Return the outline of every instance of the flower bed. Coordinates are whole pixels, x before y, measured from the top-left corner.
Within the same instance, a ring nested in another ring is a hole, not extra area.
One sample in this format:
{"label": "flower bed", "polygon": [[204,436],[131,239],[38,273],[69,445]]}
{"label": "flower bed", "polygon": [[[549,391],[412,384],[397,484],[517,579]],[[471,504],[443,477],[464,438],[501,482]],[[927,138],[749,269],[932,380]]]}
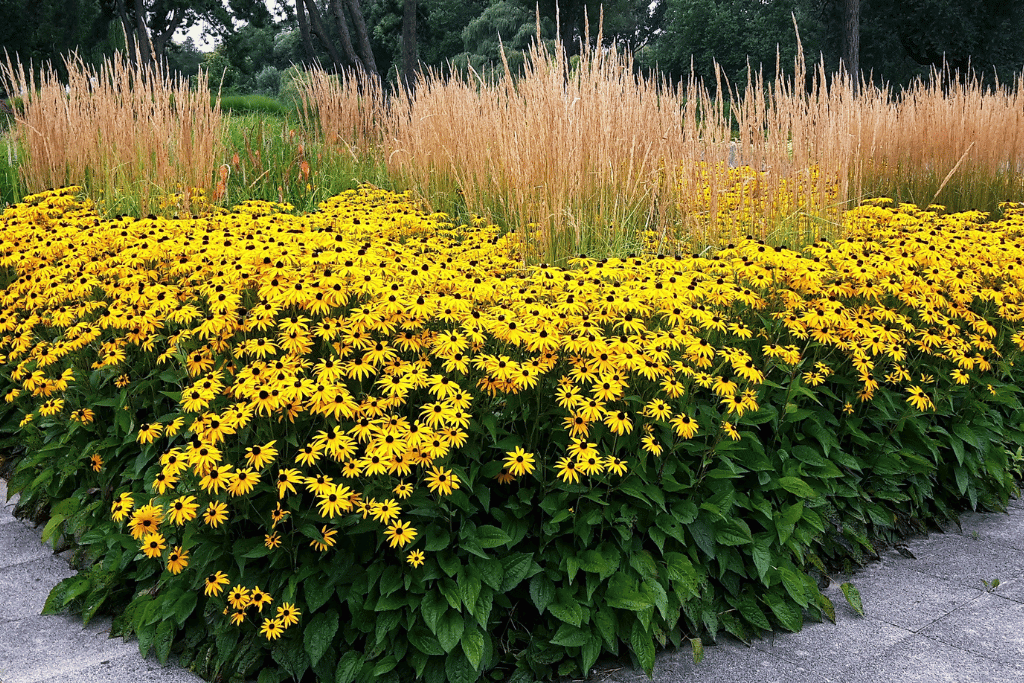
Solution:
{"label": "flower bed", "polygon": [[[746,240],[708,257],[647,253],[626,259],[575,259],[567,270],[520,265],[514,240],[491,225],[457,226],[418,211],[406,197],[366,188],[336,196],[311,215],[291,216],[286,206],[255,202],[197,218],[102,219],[72,188],[33,195],[2,214],[0,248],[5,280],[0,326],[6,388],[5,429],[32,447],[18,457],[10,484],[25,511],[49,515],[45,536],[72,538],[87,569],[53,589],[46,610],[77,609],[86,618],[113,611],[117,632],[137,634],[142,652],[179,653],[184,663],[209,678],[380,680],[474,681],[483,676],[519,680],[587,672],[601,654],[630,654],[649,673],[656,644],[700,644],[724,630],[744,639],[835,613],[816,583],[832,568],[874,552],[873,543],[954,515],[959,505],[999,508],[1018,489],[1021,431],[1015,361],[1022,347],[1023,211],[1010,205],[1002,221],[875,202],[845,214],[846,240],[795,251]],[[843,588],[859,610],[855,588]]]}

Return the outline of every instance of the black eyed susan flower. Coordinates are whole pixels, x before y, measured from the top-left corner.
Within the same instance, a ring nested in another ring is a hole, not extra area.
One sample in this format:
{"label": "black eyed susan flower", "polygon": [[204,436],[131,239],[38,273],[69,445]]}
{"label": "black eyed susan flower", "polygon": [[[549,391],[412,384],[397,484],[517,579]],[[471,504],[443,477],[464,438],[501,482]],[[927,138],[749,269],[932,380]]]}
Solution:
{"label": "black eyed susan flower", "polygon": [[298,624],[301,613],[294,604],[288,602],[284,602],[276,609],[276,619],[280,621],[283,627],[287,628],[293,625]]}
{"label": "black eyed susan flower", "polygon": [[417,530],[411,526],[409,522],[397,521],[387,528],[386,534],[390,547],[403,547],[412,541],[417,535]]}
{"label": "black eyed susan flower", "polygon": [[580,472],[578,466],[578,462],[576,457],[571,454],[560,459],[557,464],[556,470],[557,476],[567,483],[579,483],[580,479]]}
{"label": "black eyed susan flower", "polygon": [[417,568],[425,563],[425,556],[422,550],[417,549],[409,552],[406,558],[407,563],[414,568]]}
{"label": "black eyed susan flower", "polygon": [[391,521],[397,518],[401,512],[401,508],[394,499],[390,499],[382,502],[375,502],[370,505],[371,516],[377,521],[386,525],[391,523]]}
{"label": "black eyed susan flower", "polygon": [[180,574],[188,565],[189,557],[189,553],[181,548],[181,546],[175,546],[168,556],[167,570],[174,575]]}
{"label": "black eyed susan flower", "polygon": [[533,472],[535,468],[535,457],[533,453],[527,452],[520,446],[516,446],[514,450],[506,452],[506,457],[504,461],[504,469],[508,470],[510,474],[517,477],[527,475]]}
{"label": "black eyed susan flower", "polygon": [[252,590],[249,597],[248,607],[256,607],[260,613],[264,606],[272,602],[272,598],[270,594],[256,586]]}
{"label": "black eyed susan flower", "polygon": [[321,552],[325,552],[328,548],[333,547],[336,541],[337,530],[331,529],[325,525],[321,529],[322,538],[313,539],[310,544],[312,547]]}
{"label": "black eyed susan flower", "polygon": [[443,467],[432,467],[426,478],[426,482],[429,490],[433,493],[438,493],[445,496],[451,495],[452,491],[459,489],[460,479],[450,470]]}
{"label": "black eyed susan flower", "polygon": [[216,528],[228,519],[227,507],[225,503],[219,502],[210,502],[203,514],[203,519],[204,523],[211,527]]}
{"label": "black eyed susan flower", "polygon": [[245,610],[250,605],[250,590],[240,585],[236,585],[227,593],[227,601],[229,606],[233,609],[239,611]]}
{"label": "black eyed susan flower", "polygon": [[141,551],[148,557],[156,559],[161,557],[163,551],[167,547],[165,538],[159,533],[147,533],[142,540]]}

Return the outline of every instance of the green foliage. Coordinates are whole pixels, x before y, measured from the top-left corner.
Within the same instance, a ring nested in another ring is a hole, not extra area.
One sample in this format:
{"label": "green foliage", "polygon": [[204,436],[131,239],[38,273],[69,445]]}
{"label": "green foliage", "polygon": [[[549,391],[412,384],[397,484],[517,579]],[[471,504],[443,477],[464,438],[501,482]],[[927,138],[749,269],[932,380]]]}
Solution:
{"label": "green foliage", "polygon": [[282,102],[272,97],[264,95],[224,95],[219,100],[220,108],[224,111],[234,114],[250,114],[283,115],[289,111]]}

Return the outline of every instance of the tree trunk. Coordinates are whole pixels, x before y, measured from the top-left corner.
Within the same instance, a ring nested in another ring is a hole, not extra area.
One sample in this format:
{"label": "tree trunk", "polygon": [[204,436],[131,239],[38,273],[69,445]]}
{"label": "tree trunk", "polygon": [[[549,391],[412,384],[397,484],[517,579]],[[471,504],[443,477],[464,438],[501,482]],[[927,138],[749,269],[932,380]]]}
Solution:
{"label": "tree trunk", "polygon": [[296,12],[301,38],[308,62],[312,64],[316,61],[316,56],[313,47],[304,7],[304,0],[296,0]]}
{"label": "tree trunk", "polygon": [[415,71],[418,63],[417,56],[416,18],[417,0],[404,0],[403,7],[402,41],[401,80],[408,93],[412,93],[415,83]]}
{"label": "tree trunk", "polygon": [[851,79],[854,92],[858,91],[860,78],[859,67],[859,44],[860,0],[844,0],[844,25],[842,47],[842,65],[845,72]]}
{"label": "tree trunk", "polygon": [[322,18],[314,0],[305,0],[309,18],[309,25],[313,34],[317,36],[326,49],[333,62],[335,71],[339,73],[343,70],[344,65],[340,54],[326,32]]}
{"label": "tree trunk", "polygon": [[129,17],[126,9],[125,0],[116,0],[116,8],[117,14],[125,34],[127,52],[130,60],[137,63],[139,56],[136,46],[135,35],[135,30]]}
{"label": "tree trunk", "polygon": [[153,58],[161,67],[165,66],[166,46],[185,19],[185,13],[183,9],[176,8],[172,13],[168,24],[164,30],[153,34],[152,39]]}
{"label": "tree trunk", "polygon": [[357,39],[360,55],[368,73],[375,76],[379,75],[372,50],[370,42],[367,28],[361,8],[359,0],[348,0],[348,4],[353,23]]}
{"label": "tree trunk", "polygon": [[143,0],[135,0],[136,20],[136,37],[138,46],[139,64],[144,67],[149,65],[152,58],[150,48],[150,41],[146,23],[146,11]]}
{"label": "tree trunk", "polygon": [[348,60],[353,63],[361,70],[365,70],[365,66],[355,52],[352,44],[347,21],[345,17],[344,10],[339,0],[330,0],[330,6],[335,17],[344,52]]}

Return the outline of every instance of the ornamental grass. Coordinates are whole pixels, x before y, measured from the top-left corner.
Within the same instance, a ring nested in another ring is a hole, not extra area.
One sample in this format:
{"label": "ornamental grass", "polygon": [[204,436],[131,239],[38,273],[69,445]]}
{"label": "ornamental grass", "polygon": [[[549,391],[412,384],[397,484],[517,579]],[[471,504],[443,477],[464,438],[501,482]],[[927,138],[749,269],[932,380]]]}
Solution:
{"label": "ornamental grass", "polygon": [[[53,589],[46,611],[113,612],[115,633],[137,635],[141,651],[179,660],[211,680],[514,681],[589,673],[600,656],[627,656],[651,674],[656,646],[690,644],[696,658],[722,630],[748,641],[772,629],[799,630],[805,618],[835,618],[835,606],[817,588],[831,573],[875,554],[875,544],[953,517],[961,507],[1000,509],[1017,488],[1022,465],[1018,361],[1024,342],[1024,206],[1005,204],[1003,220],[876,200],[842,215],[846,238],[793,250],[746,238],[703,257],[679,253],[654,230],[643,233],[644,248],[626,259],[573,258],[565,267],[524,266],[519,240],[481,219],[465,226],[420,210],[410,197],[366,187],[339,194],[303,216],[278,203],[252,202],[186,219],[102,217],[76,187],[30,195],[0,216],[3,429],[29,448],[17,456],[9,486],[27,514],[49,517],[43,537],[74,543],[83,571]],[[862,610],[855,587],[843,585],[849,602]]]}

